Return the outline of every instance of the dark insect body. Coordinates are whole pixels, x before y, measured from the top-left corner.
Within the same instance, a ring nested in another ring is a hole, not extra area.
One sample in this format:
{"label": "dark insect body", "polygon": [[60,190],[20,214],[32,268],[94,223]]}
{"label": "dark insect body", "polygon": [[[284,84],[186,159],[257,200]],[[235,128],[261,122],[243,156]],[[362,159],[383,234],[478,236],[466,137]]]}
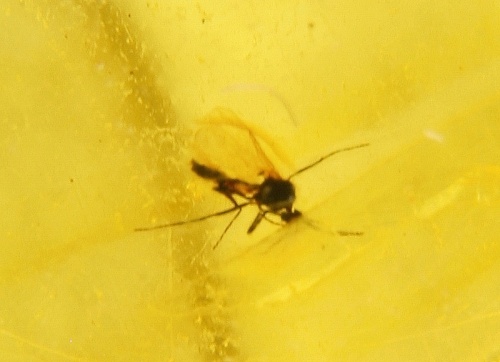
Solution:
{"label": "dark insect body", "polygon": [[[336,154],[368,146],[368,142],[361,144],[336,150],[325,155],[314,162],[300,169],[285,179],[280,176],[267,158],[253,134],[248,129],[247,132],[257,153],[270,168],[259,172],[264,178],[261,183],[252,183],[236,178],[230,177],[216,168],[207,166],[192,159],[192,171],[201,178],[215,182],[214,190],[222,194],[233,204],[231,208],[197,218],[149,227],[135,229],[135,231],[145,231],[169,227],[202,221],[214,217],[236,212],[213,247],[215,249],[225,234],[244,208],[249,205],[256,205],[259,209],[258,213],[247,231],[248,234],[252,233],[263,219],[275,224],[282,225],[288,223],[302,215],[302,213],[293,207],[296,199],[294,184],[289,180],[295,176],[313,167]],[[343,232],[337,232],[341,235],[360,235],[363,233]],[[268,217],[269,214],[277,216],[281,222],[276,221]],[[239,203],[235,200],[235,195],[245,201]]]}
{"label": "dark insect body", "polygon": [[[232,202],[234,206],[233,210],[238,210],[233,219],[226,229],[227,230],[240,213],[242,208],[252,203],[256,204],[259,208],[259,212],[247,231],[248,234],[252,233],[261,221],[269,213],[279,216],[284,223],[288,222],[301,215],[300,211],[294,209],[293,204],[295,201],[295,187],[290,181],[272,177],[268,177],[260,184],[253,184],[237,179],[228,177],[223,173],[219,171],[200,164],[193,160],[192,163],[192,170],[199,176],[206,179],[210,179],[216,182],[214,190],[222,194]],[[239,205],[232,195],[237,195],[247,200],[247,202]],[[268,219],[270,222],[274,222]]]}

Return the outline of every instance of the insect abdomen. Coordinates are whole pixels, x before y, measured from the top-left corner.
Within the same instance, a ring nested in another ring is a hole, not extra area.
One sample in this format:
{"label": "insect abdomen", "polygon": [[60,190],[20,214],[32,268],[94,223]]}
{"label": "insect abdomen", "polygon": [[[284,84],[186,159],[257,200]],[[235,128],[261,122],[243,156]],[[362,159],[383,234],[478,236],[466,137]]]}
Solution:
{"label": "insect abdomen", "polygon": [[227,177],[225,174],[217,170],[200,164],[193,160],[192,161],[192,171],[196,173],[199,176],[206,179],[219,180],[226,179]]}

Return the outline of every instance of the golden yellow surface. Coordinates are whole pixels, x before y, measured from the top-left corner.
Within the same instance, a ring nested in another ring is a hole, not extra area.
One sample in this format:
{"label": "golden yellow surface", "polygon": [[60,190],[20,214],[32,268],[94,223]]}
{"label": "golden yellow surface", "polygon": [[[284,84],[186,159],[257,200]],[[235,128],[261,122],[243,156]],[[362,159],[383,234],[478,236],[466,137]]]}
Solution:
{"label": "golden yellow surface", "polygon": [[[0,361],[500,361],[500,5],[498,1],[401,1],[397,2],[303,1],[32,1],[5,0],[0,3],[0,243]],[[297,206],[305,217],[284,227],[262,224],[250,238],[245,233],[257,211],[245,210],[215,250],[211,249],[231,216],[149,232],[134,232],[135,228],[196,217],[231,206],[190,171],[191,137],[197,121],[216,107],[231,108],[275,155],[284,176],[339,147],[369,142],[369,147],[338,155],[293,179],[297,189]],[[336,230],[364,232],[363,236],[338,237]]]}

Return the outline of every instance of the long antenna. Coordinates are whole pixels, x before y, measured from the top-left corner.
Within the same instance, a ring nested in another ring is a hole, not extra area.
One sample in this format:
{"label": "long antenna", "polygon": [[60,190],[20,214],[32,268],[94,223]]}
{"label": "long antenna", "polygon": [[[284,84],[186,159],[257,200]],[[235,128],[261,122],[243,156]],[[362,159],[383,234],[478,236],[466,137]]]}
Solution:
{"label": "long antenna", "polygon": [[[236,214],[239,215],[239,213],[243,207],[248,206],[251,202],[245,202],[247,203],[237,204],[231,208],[214,213],[197,218],[183,221],[179,221],[171,223],[163,224],[150,227],[138,228],[134,229],[134,231],[148,231],[153,230],[170,227],[180,225],[191,223],[199,222],[207,219],[212,217],[224,215],[232,212],[236,210],[240,211]],[[235,217],[231,223],[234,221]]]}
{"label": "long antenna", "polygon": [[315,166],[325,160],[336,154],[343,152],[352,150],[368,146],[370,144],[368,143],[365,143],[354,146],[347,147],[340,149],[336,150],[328,154],[327,154],[316,161],[300,169],[289,176],[287,180],[289,180],[299,174]]}

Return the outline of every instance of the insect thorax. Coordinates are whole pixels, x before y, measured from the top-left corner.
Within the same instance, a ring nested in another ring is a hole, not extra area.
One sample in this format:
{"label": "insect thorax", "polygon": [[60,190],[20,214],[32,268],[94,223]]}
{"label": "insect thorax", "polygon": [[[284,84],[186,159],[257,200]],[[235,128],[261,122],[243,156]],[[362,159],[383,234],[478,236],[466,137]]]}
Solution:
{"label": "insect thorax", "polygon": [[259,190],[255,196],[255,200],[259,205],[267,207],[270,211],[275,212],[285,208],[291,208],[295,200],[295,189],[293,185],[290,181],[280,179],[268,178],[260,185]]}

